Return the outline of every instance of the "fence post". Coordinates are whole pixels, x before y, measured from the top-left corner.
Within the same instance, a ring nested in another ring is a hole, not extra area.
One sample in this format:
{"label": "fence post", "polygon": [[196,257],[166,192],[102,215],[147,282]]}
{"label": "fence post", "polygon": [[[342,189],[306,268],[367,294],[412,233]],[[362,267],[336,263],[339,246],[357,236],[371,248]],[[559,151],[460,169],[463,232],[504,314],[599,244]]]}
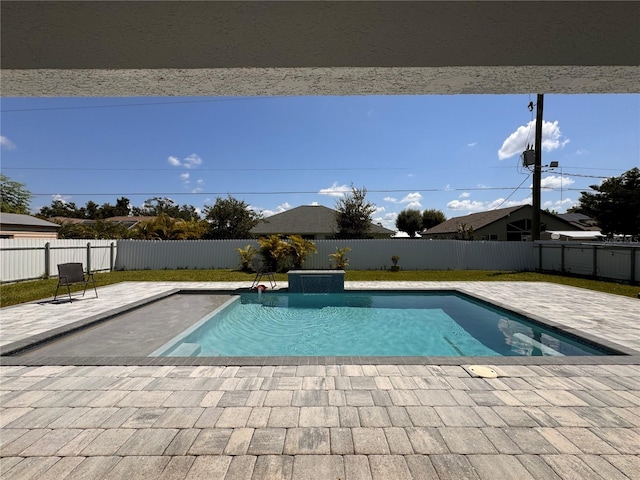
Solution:
{"label": "fence post", "polygon": [[45,245],[44,252],[45,250],[44,256],[45,268],[44,273],[44,277],[49,279],[50,275],[50,242],[46,242]]}
{"label": "fence post", "polygon": [[91,273],[91,244],[89,241],[87,244],[87,273]]}
{"label": "fence post", "polygon": [[561,248],[561,273],[565,274],[565,247],[564,243],[562,243]]}
{"label": "fence post", "polygon": [[110,247],[110,271],[111,273],[114,269],[115,253],[115,246],[114,242],[111,242]]}
{"label": "fence post", "polygon": [[635,277],[636,255],[636,251],[637,249],[631,246],[630,249],[630,282],[632,285],[635,284]]}
{"label": "fence post", "polygon": [[538,272],[542,272],[543,261],[542,260],[543,251],[543,247],[541,243],[538,243],[539,254],[538,263]]}
{"label": "fence post", "polygon": [[594,278],[597,279],[597,247],[598,246],[594,245],[593,250],[593,271],[592,273]]}

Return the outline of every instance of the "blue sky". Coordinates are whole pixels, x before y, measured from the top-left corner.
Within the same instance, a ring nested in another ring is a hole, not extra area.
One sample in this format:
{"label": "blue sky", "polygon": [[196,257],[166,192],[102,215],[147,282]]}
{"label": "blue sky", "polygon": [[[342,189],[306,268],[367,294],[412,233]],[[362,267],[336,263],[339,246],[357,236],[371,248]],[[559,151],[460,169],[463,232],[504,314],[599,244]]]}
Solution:
{"label": "blue sky", "polygon": [[[442,210],[448,218],[496,208],[531,203],[531,173],[521,166],[520,153],[534,140],[535,114],[526,107],[537,95],[515,95],[307,97],[181,98],[1,98],[1,173],[25,185],[34,195],[31,206],[34,213],[57,198],[83,207],[87,201],[115,204],[118,197],[125,196],[136,206],[157,195],[201,209],[230,194],[267,216],[302,205],[319,204],[332,208],[350,186],[368,189],[367,199],[378,207],[373,219],[394,230],[397,213],[408,208]],[[582,190],[608,176],[616,176],[640,164],[640,95],[548,95],[544,97],[543,164],[557,161],[561,167],[542,175],[542,206],[561,212],[575,204]]]}

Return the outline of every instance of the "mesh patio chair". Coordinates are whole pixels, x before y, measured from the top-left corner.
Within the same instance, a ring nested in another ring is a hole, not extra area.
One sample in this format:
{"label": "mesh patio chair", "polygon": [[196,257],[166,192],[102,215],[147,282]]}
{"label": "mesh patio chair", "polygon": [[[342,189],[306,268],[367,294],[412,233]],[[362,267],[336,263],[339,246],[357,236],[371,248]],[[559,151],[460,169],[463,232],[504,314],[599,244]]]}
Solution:
{"label": "mesh patio chair", "polygon": [[256,273],[256,276],[252,284],[251,289],[256,288],[259,284],[262,278],[265,277],[269,280],[272,289],[273,288],[278,285],[277,284],[274,276],[275,272],[271,270],[263,259],[259,257],[253,257],[252,262],[252,266]]}
{"label": "mesh patio chair", "polygon": [[82,263],[66,263],[64,264],[58,264],[58,282],[54,296],[54,301],[58,300],[57,299],[59,288],[66,286],[70,302],[72,299],[70,287],[77,284],[84,284],[85,287],[82,296],[84,297],[90,281],[92,282],[95,293],[95,297],[98,298],[97,290],[93,273],[86,273],[84,272]]}

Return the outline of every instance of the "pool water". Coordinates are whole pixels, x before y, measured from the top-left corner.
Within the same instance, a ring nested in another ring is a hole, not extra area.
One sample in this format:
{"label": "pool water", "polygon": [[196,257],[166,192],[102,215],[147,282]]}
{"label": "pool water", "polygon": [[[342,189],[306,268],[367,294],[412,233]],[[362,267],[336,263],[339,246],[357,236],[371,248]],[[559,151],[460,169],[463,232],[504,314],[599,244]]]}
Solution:
{"label": "pool water", "polygon": [[603,355],[607,353],[582,344],[571,338],[564,338],[552,331],[519,315],[455,292],[349,292],[338,294],[309,294],[275,293],[242,295],[211,316],[177,337],[168,348],[163,347],[162,356],[184,356],[185,346],[195,347],[189,355],[200,356],[538,356],[561,355]]}

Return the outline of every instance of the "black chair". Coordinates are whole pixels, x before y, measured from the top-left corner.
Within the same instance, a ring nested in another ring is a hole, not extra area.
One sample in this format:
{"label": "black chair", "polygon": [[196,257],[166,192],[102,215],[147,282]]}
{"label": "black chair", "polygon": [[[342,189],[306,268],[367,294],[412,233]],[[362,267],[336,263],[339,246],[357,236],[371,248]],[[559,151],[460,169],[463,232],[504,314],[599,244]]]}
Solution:
{"label": "black chair", "polygon": [[82,296],[84,297],[90,281],[91,283],[92,281],[96,299],[98,296],[95,281],[93,273],[86,273],[84,272],[82,263],[67,263],[63,264],[58,264],[58,282],[54,298],[56,302],[59,289],[62,286],[66,286],[68,292],[69,300],[72,301],[70,286],[77,284],[84,284],[85,287]]}
{"label": "black chair", "polygon": [[252,266],[256,273],[256,276],[252,284],[251,289],[256,288],[259,284],[263,276],[267,277],[270,283],[272,289],[277,285],[274,274],[276,273],[269,268],[261,257],[253,257],[252,262]]}

